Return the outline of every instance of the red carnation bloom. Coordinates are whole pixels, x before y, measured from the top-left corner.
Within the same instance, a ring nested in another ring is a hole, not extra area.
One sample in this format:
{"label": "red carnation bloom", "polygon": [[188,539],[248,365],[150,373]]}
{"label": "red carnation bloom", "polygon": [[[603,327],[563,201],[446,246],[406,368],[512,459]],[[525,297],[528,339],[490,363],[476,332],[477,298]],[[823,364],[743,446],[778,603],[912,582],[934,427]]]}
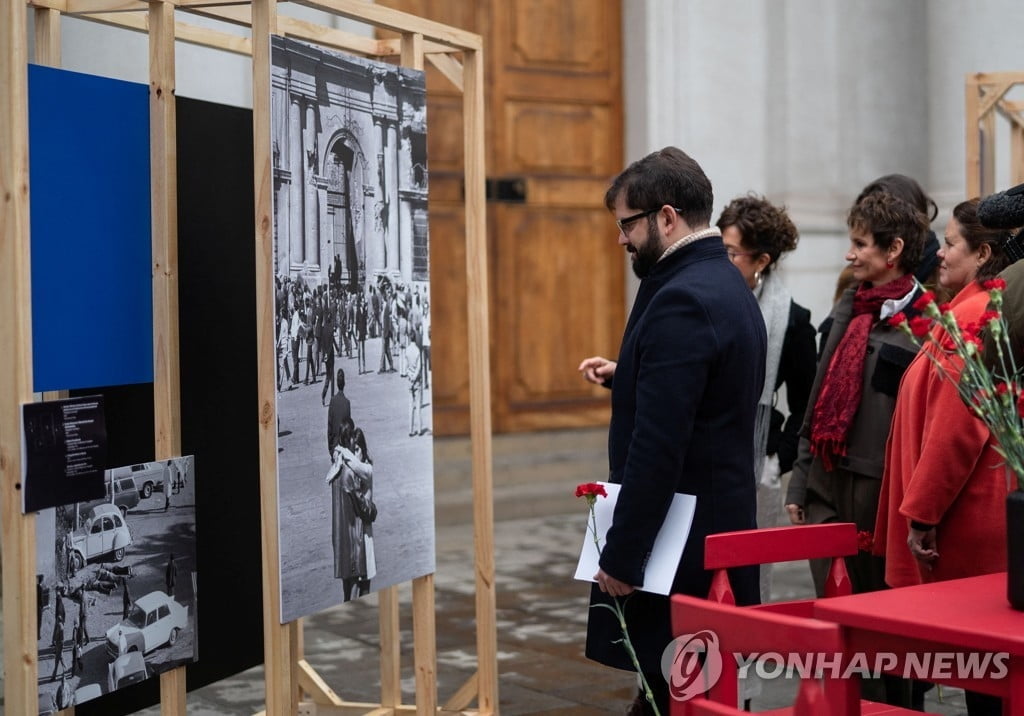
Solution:
{"label": "red carnation bloom", "polygon": [[932,322],[931,320],[923,316],[917,316],[910,319],[909,323],[911,331],[914,336],[921,337],[926,336],[931,328]]}
{"label": "red carnation bloom", "polygon": [[1018,396],[1017,406],[1018,414],[1024,419],[1024,391]]}
{"label": "red carnation bloom", "polygon": [[888,319],[888,323],[891,327],[898,328],[903,324],[907,322],[907,318],[904,312],[899,312],[894,315]]}
{"label": "red carnation bloom", "polygon": [[931,291],[925,291],[913,304],[914,308],[919,311],[925,311],[928,306],[935,301],[935,294]]}
{"label": "red carnation bloom", "polygon": [[1005,395],[1010,390],[1010,386],[1005,382],[1001,382],[996,385],[996,394],[999,396]]}
{"label": "red carnation bloom", "polygon": [[857,535],[858,551],[871,552],[873,545],[873,533],[870,531],[858,531]]}
{"label": "red carnation bloom", "polygon": [[942,313],[947,313],[951,311],[951,307],[950,303],[946,302],[939,305],[939,311]]}
{"label": "red carnation bloom", "polygon": [[1000,291],[1005,290],[1006,286],[1005,280],[999,277],[998,277],[984,281],[982,285],[985,290],[998,290]]}
{"label": "red carnation bloom", "polygon": [[575,493],[575,497],[594,496],[608,497],[603,485],[596,483],[582,483],[577,486]]}
{"label": "red carnation bloom", "polygon": [[1000,312],[992,310],[988,310],[981,315],[979,319],[979,324],[986,325],[992,321],[998,320],[1000,317]]}

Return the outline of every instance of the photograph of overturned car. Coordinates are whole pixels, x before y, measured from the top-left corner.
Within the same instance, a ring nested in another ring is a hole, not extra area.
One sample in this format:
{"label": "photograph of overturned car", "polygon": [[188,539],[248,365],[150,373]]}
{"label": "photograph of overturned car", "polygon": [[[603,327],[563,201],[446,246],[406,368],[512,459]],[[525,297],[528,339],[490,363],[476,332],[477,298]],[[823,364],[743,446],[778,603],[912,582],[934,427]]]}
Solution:
{"label": "photograph of overturned car", "polygon": [[79,704],[196,660],[196,540],[194,458],[190,456],[115,468],[106,472],[106,499],[60,506],[37,513],[37,623],[40,712],[54,711]]}

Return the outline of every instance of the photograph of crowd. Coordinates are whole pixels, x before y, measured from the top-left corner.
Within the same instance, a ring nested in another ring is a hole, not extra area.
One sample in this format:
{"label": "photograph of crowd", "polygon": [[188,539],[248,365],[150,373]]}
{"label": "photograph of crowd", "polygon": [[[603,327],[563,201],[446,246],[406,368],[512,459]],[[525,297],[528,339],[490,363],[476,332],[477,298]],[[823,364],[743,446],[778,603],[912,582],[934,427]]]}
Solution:
{"label": "photograph of crowd", "polygon": [[119,467],[105,472],[106,494],[102,499],[61,506],[40,512],[37,517],[37,624],[40,708],[54,711],[73,706],[190,662],[196,659],[196,570],[195,470],[192,456]]}
{"label": "photograph of crowd", "polygon": [[275,36],[272,45],[272,132],[278,432],[278,480],[282,623],[434,571],[433,452],[431,410],[431,341],[424,74],[350,56]]}

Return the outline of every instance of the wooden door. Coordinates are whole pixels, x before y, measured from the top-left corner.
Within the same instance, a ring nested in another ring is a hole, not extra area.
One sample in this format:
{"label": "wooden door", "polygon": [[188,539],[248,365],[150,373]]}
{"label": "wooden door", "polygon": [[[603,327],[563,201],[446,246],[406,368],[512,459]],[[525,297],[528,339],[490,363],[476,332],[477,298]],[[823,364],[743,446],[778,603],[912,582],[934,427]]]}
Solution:
{"label": "wooden door", "polygon": [[[620,2],[605,0],[377,0],[383,4],[480,33],[485,38],[487,163],[491,199],[488,207],[492,377],[494,425],[497,432],[602,425],[608,420],[608,391],[584,383],[575,369],[582,358],[595,354],[615,357],[624,321],[624,255],[616,242],[616,228],[602,201],[609,179],[622,168],[621,47]],[[465,258],[462,229],[462,152],[461,97],[440,74],[428,67],[428,154],[430,185],[433,386],[435,431],[440,435],[468,432],[468,364],[466,359]]]}

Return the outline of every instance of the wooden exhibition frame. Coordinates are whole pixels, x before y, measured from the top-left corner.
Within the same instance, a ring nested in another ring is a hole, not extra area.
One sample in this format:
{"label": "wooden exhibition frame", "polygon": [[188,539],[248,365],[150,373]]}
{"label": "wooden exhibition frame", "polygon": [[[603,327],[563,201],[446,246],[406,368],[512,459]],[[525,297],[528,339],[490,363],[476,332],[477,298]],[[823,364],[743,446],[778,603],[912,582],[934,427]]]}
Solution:
{"label": "wooden exhibition frame", "polygon": [[1024,181],[1024,101],[1014,101],[1006,99],[1007,93],[1015,87],[1024,83],[1024,72],[969,73],[966,79],[965,93],[966,161],[967,197],[987,196],[997,190],[995,184],[996,120],[997,114],[1010,122],[1010,184],[1015,185]]}
{"label": "wooden exhibition frame", "polygon": [[[27,7],[35,13],[35,62],[60,66],[60,16],[64,14],[148,33],[151,129],[155,430],[157,459],[180,454],[180,413],[178,356],[175,71],[176,40],[252,55],[258,366],[266,714],[305,714],[492,713],[498,712],[493,534],[492,469],[485,195],[483,49],[481,36],[360,0],[299,0],[299,4],[400,34],[394,41],[364,37],[278,14],[276,0],[5,0],[0,6],[0,95],[7,101],[0,115],[0,332],[7,344],[0,353],[0,489],[3,561],[5,704],[12,714],[37,714],[37,661],[34,619],[35,518],[20,513],[20,405],[32,401],[27,86]],[[427,60],[463,93],[466,263],[476,599],[477,671],[440,707],[437,694],[434,583],[432,574],[413,580],[412,595],[416,704],[402,704],[400,682],[399,606],[396,586],[380,591],[381,693],[380,703],[346,703],[329,688],[303,658],[301,620],[281,625],[277,487],[270,97],[271,79],[270,37],[273,33],[285,35],[369,57],[399,59],[401,65],[421,70]],[[168,716],[185,716],[185,670],[181,668],[160,675],[161,712]],[[250,39],[177,21],[175,10],[199,14],[251,28]]]}

